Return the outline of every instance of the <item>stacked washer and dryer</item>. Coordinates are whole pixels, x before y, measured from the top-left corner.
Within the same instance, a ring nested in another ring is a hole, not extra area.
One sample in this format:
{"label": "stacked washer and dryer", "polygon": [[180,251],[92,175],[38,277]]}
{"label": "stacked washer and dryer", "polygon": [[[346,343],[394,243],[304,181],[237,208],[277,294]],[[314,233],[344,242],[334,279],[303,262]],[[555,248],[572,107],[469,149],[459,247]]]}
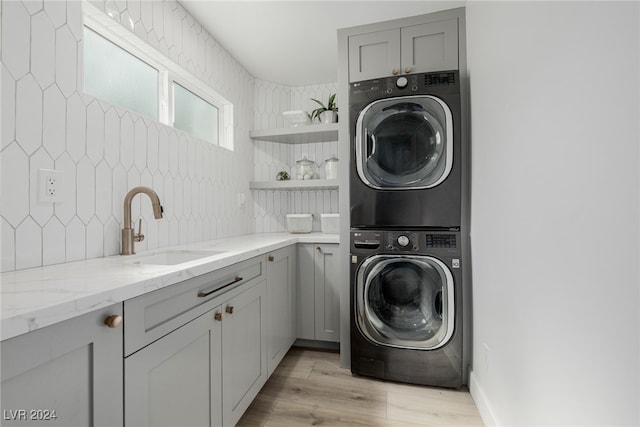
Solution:
{"label": "stacked washer and dryer", "polygon": [[461,229],[463,201],[462,182],[466,175],[461,157],[467,152],[462,136],[460,82],[458,70],[416,74],[351,83],[349,97],[352,159],[350,163],[351,341],[351,370],[355,374],[408,383],[457,388],[463,384],[463,258]]}

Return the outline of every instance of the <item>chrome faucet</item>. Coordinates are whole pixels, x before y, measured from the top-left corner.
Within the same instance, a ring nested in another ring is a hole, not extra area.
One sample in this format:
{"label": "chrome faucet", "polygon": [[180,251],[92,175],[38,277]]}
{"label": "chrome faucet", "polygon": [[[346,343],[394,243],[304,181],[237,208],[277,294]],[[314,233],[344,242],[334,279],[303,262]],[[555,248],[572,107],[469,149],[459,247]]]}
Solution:
{"label": "chrome faucet", "polygon": [[144,236],[141,232],[141,225],[142,221],[140,218],[138,234],[134,234],[134,231],[132,227],[131,208],[133,197],[139,193],[144,193],[151,199],[154,216],[155,219],[161,219],[163,216],[163,208],[160,203],[159,197],[155,191],[148,187],[142,186],[138,186],[130,190],[125,197],[124,202],[124,227],[122,230],[121,255],[130,255],[135,254],[134,246],[134,242],[139,242],[144,240]]}

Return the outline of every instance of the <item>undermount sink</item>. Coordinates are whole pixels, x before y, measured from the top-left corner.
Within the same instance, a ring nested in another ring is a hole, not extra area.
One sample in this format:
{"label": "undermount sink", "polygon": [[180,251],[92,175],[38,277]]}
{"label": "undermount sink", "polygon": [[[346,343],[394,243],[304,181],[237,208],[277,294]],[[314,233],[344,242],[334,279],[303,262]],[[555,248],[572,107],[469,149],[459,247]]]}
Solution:
{"label": "undermount sink", "polygon": [[174,265],[192,261],[203,258],[223,253],[226,251],[189,250],[164,250],[162,251],[157,251],[149,255],[144,255],[132,261],[136,264],[167,265]]}

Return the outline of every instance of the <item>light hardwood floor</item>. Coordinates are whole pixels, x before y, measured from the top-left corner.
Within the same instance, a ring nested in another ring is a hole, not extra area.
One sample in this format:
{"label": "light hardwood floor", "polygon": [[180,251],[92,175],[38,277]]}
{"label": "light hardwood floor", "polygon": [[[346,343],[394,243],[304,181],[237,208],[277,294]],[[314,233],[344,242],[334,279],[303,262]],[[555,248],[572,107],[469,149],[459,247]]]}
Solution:
{"label": "light hardwood floor", "polygon": [[425,387],[394,383],[352,376],[350,371],[339,367],[339,354],[294,347],[290,350],[236,426],[242,427],[333,426],[341,427],[354,426],[484,426],[468,391]]}

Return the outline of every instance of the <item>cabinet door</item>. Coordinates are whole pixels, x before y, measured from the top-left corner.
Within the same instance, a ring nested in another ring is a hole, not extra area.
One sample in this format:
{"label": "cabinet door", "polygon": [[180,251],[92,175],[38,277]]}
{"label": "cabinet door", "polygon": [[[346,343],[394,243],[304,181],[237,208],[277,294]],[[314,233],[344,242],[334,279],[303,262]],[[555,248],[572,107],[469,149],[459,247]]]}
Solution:
{"label": "cabinet door", "polygon": [[2,372],[1,403],[3,414],[3,426],[24,425],[70,426],[123,426],[123,414],[122,383],[123,327],[110,328],[105,325],[105,318],[114,315],[122,315],[122,304],[115,305],[28,333],[2,342],[1,349],[1,368]]}
{"label": "cabinet door", "polygon": [[339,274],[338,255],[339,253],[337,244],[315,244],[315,251],[315,340],[339,342],[339,321],[340,317],[339,288]]}
{"label": "cabinet door", "polygon": [[266,348],[266,282],[262,281],[223,304],[224,314],[222,321],[222,356],[223,422],[223,426],[233,426],[240,418],[266,381],[267,377]]}
{"label": "cabinet door", "polygon": [[221,371],[221,322],[215,320],[215,311],[220,312],[218,308],[199,317],[125,359],[125,425],[134,427],[217,426],[222,425]]}
{"label": "cabinet door", "polygon": [[393,70],[399,71],[400,63],[400,29],[389,30],[357,35],[349,37],[349,82],[355,82],[393,75]]}
{"label": "cabinet door", "polygon": [[297,245],[297,301],[296,305],[297,317],[297,330],[296,334],[297,338],[308,340],[315,340],[315,261],[314,259],[315,245],[301,243]]}
{"label": "cabinet door", "polygon": [[454,19],[445,20],[401,28],[401,64],[403,73],[415,73],[458,69],[458,20]]}
{"label": "cabinet door", "polygon": [[267,273],[267,357],[268,376],[271,375],[295,340],[295,296],[294,279],[296,254],[293,245],[271,253],[267,257],[266,269]]}

